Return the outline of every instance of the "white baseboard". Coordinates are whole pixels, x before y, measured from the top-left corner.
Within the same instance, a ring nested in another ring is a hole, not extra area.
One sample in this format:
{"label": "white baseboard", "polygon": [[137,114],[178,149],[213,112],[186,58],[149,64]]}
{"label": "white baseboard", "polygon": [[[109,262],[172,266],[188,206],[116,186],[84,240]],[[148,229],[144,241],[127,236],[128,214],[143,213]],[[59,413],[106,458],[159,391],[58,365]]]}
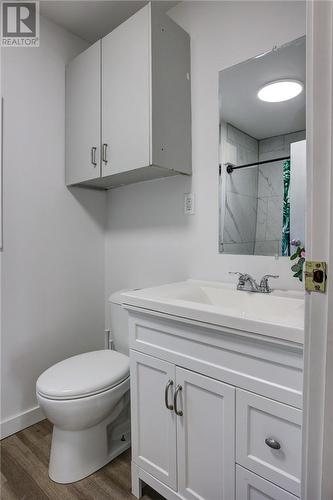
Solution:
{"label": "white baseboard", "polygon": [[46,418],[39,406],[34,407],[20,414],[5,420],[0,423],[0,440],[11,435]]}

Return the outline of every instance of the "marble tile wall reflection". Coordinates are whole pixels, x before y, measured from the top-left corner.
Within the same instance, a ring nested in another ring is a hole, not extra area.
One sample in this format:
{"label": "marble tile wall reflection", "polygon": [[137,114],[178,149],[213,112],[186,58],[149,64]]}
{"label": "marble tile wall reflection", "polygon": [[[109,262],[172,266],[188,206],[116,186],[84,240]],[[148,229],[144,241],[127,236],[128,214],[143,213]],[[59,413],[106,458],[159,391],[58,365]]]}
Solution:
{"label": "marble tile wall reflection", "polygon": [[[270,163],[256,167],[250,167],[239,171],[235,170],[231,175],[227,174],[225,168],[222,168],[221,181],[221,251],[232,254],[281,255],[282,218],[283,198],[283,161]],[[229,163],[238,165],[271,159],[290,155],[290,144],[305,139],[305,131],[258,140],[227,123],[222,122],[220,126],[220,156],[222,165]]]}
{"label": "marble tile wall reflection", "polygon": [[[223,213],[221,214],[222,224],[222,229],[223,252],[235,254],[253,254],[255,246],[257,208],[258,178],[258,167],[253,167],[239,171],[235,171],[230,175],[226,173],[225,168],[222,170],[223,200],[221,204]],[[222,164],[229,163],[236,165],[258,161],[258,141],[241,131],[227,123],[221,123],[220,137]]]}

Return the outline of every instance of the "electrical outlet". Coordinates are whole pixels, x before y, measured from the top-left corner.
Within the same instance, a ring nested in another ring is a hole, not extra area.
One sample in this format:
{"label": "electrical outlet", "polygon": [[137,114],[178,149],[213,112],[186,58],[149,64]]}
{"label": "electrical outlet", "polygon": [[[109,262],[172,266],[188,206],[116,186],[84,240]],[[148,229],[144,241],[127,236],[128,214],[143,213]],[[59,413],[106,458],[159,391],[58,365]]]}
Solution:
{"label": "electrical outlet", "polygon": [[195,212],[195,204],[194,193],[186,193],[184,196],[184,214],[187,215],[193,215]]}

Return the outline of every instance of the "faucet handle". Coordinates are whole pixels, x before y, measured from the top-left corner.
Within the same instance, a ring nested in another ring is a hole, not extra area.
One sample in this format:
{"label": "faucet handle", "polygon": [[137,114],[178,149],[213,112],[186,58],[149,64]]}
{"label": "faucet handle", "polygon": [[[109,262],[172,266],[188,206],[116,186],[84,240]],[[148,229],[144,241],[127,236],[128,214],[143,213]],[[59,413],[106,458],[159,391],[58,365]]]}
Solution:
{"label": "faucet handle", "polygon": [[279,278],[279,275],[277,275],[267,274],[263,276],[260,282],[260,288],[263,293],[269,293],[272,291],[268,284],[268,280],[269,278],[273,278],[275,279]]}
{"label": "faucet handle", "polygon": [[267,274],[263,276],[262,279],[263,281],[264,279],[267,280],[268,278],[272,278],[276,279],[279,278],[279,275],[278,275]]}
{"label": "faucet handle", "polygon": [[238,283],[237,288],[242,287],[245,285],[246,280],[249,276],[245,273],[239,272],[229,272],[230,275],[235,275],[239,276],[238,281]]}

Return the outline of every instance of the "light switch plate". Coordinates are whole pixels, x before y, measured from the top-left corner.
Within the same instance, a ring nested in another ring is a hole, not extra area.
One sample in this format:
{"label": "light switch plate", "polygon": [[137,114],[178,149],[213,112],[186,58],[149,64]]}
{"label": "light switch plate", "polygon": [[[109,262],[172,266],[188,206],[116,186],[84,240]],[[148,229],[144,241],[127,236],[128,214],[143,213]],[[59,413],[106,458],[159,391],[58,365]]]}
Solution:
{"label": "light switch plate", "polygon": [[195,212],[195,200],[194,193],[186,193],[184,196],[184,214],[187,215],[193,215]]}

